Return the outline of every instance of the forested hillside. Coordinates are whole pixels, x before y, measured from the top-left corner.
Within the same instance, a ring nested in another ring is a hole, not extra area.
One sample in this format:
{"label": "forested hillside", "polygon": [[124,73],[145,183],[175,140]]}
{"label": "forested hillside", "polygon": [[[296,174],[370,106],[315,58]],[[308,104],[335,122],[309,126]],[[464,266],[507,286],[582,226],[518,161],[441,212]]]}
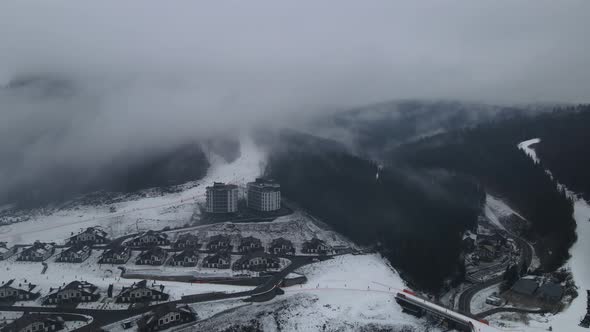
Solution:
{"label": "forested hillside", "polygon": [[387,102],[366,106],[313,119],[311,132],[323,137],[329,137],[346,143],[356,155],[373,160],[384,160],[383,152],[400,145],[420,138],[469,127],[494,120],[508,118],[517,115],[536,113],[550,109],[543,106],[521,108],[452,101],[403,100]]}
{"label": "forested hillside", "polygon": [[206,174],[209,164],[207,158],[199,143],[183,144],[170,150],[154,152],[147,156],[139,158],[134,158],[127,156],[115,160],[110,164],[93,171],[71,167],[65,163],[47,170],[47,175],[40,178],[33,178],[30,182],[21,184],[21,186],[4,192],[0,195],[0,205],[7,203],[14,203],[17,207],[26,208],[36,207],[51,203],[60,203],[80,195],[96,191],[121,192],[127,193],[153,187],[164,187],[182,184],[188,181],[200,179]]}
{"label": "forested hillside", "polygon": [[[552,270],[562,265],[568,257],[568,250],[575,240],[575,223],[572,217],[573,208],[572,203],[544,171],[546,167],[551,168],[550,163],[536,164],[516,147],[523,140],[546,135],[548,129],[541,123],[556,121],[556,113],[537,117],[520,117],[479,126],[475,128],[432,137],[413,144],[407,145],[392,152],[390,161],[393,165],[402,163],[415,168],[424,169],[441,168],[451,171],[474,176],[490,191],[503,197],[525,217],[532,225],[524,234],[534,242],[543,244],[535,247],[545,269]],[[555,123],[555,127],[559,128],[560,124]],[[558,154],[565,154],[564,150]]]}
{"label": "forested hillside", "polygon": [[533,124],[535,126],[534,131],[542,139],[541,143],[534,146],[543,163],[555,176],[562,183],[575,192],[583,194],[587,200],[590,199],[590,104],[539,117]]}
{"label": "forested hillside", "polygon": [[347,153],[336,143],[300,134],[283,132],[276,140],[267,169],[267,174],[281,182],[283,194],[345,235],[363,245],[375,245],[415,286],[430,290],[437,290],[446,278],[460,274],[461,235],[464,231],[474,226],[485,196],[469,178],[442,171],[419,171],[397,168],[385,168],[376,176],[379,168],[375,164]]}

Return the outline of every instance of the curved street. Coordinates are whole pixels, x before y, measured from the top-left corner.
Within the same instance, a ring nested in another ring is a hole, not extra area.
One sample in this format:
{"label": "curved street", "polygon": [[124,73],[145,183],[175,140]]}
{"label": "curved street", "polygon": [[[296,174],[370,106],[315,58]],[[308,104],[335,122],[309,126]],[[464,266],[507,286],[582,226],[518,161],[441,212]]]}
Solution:
{"label": "curved street", "polygon": [[143,307],[124,310],[81,309],[75,308],[53,307],[23,306],[14,306],[0,305],[0,311],[5,311],[34,313],[39,312],[61,314],[73,314],[84,315],[93,317],[93,322],[75,330],[82,332],[100,330],[100,327],[124,320],[134,316],[142,314],[169,303],[180,304],[188,304],[244,297],[249,297],[253,301],[264,301],[272,299],[277,294],[273,291],[280,286],[283,280],[288,274],[301,267],[308,264],[313,263],[314,257],[310,256],[290,256],[291,264],[281,271],[272,275],[265,283],[251,290],[242,292],[232,293],[214,292],[197,294],[185,296],[182,299]]}
{"label": "curved street", "polygon": [[[482,283],[474,284],[470,287],[462,292],[459,298],[458,308],[460,311],[472,314],[471,309],[471,301],[474,296],[482,290],[500,283],[503,281],[503,277],[499,276]],[[521,252],[519,263],[520,266],[525,265],[528,269],[532,262],[533,254],[533,250],[530,244],[525,240],[515,235],[509,233],[505,233],[506,236],[514,240],[517,244]],[[493,313],[506,311],[507,312],[514,312],[514,308],[495,308]]]}

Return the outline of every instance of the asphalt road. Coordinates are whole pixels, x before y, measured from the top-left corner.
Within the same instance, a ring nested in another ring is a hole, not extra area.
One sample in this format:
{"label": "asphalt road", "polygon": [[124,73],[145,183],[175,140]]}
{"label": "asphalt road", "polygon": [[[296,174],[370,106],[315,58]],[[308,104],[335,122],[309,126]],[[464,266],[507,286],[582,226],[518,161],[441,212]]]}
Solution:
{"label": "asphalt road", "polygon": [[[501,276],[489,280],[483,283],[474,284],[460,295],[458,306],[459,310],[471,314],[470,304],[473,297],[480,291],[484,289],[500,283],[503,281],[503,277]],[[530,245],[524,239],[510,234],[505,234],[514,240],[520,248],[521,252],[519,263],[520,266],[524,265],[529,267],[532,261],[533,251]],[[502,312],[501,309],[505,309],[506,312],[515,312],[511,310],[515,308],[495,308],[494,310],[499,310],[496,312]]]}
{"label": "asphalt road", "polygon": [[501,308],[496,308],[485,311],[475,315],[477,318],[481,319],[494,314],[502,312],[507,312],[526,313],[538,313],[536,314],[546,313],[550,311],[538,309],[534,309],[512,308],[505,308],[499,307]]}
{"label": "asphalt road", "polygon": [[[87,309],[68,308],[17,306],[12,306],[0,305],[0,311],[12,311],[32,313],[37,312],[60,313],[85,315],[93,317],[93,322],[76,330],[82,332],[99,331],[101,327],[138,315],[148,312],[165,303],[125,310],[109,310]],[[263,294],[270,294],[265,300],[272,299],[275,295],[274,290],[279,287],[285,277],[298,268],[313,262],[314,257],[306,256],[285,256],[291,260],[291,264],[286,268],[279,272],[273,275],[263,284],[251,290],[237,293],[227,293],[217,292],[197,294],[190,296],[186,296],[179,300],[166,303],[187,304],[205,302],[223,299],[227,299],[243,297],[259,297]]]}

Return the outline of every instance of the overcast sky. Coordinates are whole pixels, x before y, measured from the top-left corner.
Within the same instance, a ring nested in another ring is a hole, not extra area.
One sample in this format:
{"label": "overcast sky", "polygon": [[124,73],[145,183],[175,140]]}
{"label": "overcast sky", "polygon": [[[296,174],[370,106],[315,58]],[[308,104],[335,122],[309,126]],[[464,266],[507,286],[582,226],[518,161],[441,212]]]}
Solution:
{"label": "overcast sky", "polygon": [[144,149],[247,124],[260,117],[282,117],[302,111],[311,112],[335,106],[342,107],[399,98],[440,98],[505,103],[558,102],[586,102],[590,93],[590,1],[475,1],[471,0],[398,2],[393,0],[257,1],[62,1],[2,0],[0,4],[0,85],[23,73],[50,73],[74,79],[76,96],[67,100],[41,100],[26,94],[0,93],[0,153],[12,156],[9,161],[0,159],[0,186],[14,177],[8,166],[32,171],[45,167],[45,161],[70,163],[74,158],[98,164],[127,149]]}

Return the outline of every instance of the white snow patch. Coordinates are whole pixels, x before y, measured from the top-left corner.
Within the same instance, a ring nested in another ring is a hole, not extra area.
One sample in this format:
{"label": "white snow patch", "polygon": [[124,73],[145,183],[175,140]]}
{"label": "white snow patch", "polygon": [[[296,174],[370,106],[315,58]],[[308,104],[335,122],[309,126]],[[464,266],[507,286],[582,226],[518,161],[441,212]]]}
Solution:
{"label": "white snow patch", "polygon": [[540,161],[537,155],[535,150],[530,146],[541,142],[541,138],[534,138],[522,142],[517,145],[517,147],[525,152],[535,163],[539,163]]}
{"label": "white snow patch", "polygon": [[[519,328],[525,331],[537,331],[540,329],[547,329],[551,326],[554,331],[588,331],[588,329],[583,328],[578,325],[587,312],[587,303],[586,290],[590,289],[590,264],[587,263],[587,255],[590,251],[590,207],[586,201],[579,197],[577,197],[570,192],[570,197],[575,198],[574,205],[574,216],[577,226],[576,230],[578,238],[570,250],[571,257],[564,267],[569,268],[572,272],[575,283],[579,287],[578,291],[579,295],[564,311],[552,317],[543,317],[539,315],[526,315],[531,320],[528,325],[518,322],[510,322],[508,325],[504,319],[510,315],[495,315],[490,318],[496,325],[513,328]],[[529,146],[540,142],[540,139],[532,139],[520,143],[518,146],[522,149],[536,162],[539,162],[537,157]],[[565,188],[561,184],[560,187]]]}
{"label": "white snow patch", "polygon": [[284,288],[285,294],[265,303],[257,303],[239,308],[227,314],[196,325],[203,330],[219,331],[233,324],[248,324],[253,317],[258,317],[263,331],[276,331],[279,325],[281,331],[322,331],[325,325],[327,331],[356,331],[368,326],[389,328],[407,326],[417,327],[419,330],[440,331],[435,328],[427,327],[428,321],[402,313],[402,309],[395,301],[395,293],[405,287],[400,277],[383,258],[376,254],[370,255],[345,255],[302,267],[296,271],[306,275],[309,280],[307,284]]}

